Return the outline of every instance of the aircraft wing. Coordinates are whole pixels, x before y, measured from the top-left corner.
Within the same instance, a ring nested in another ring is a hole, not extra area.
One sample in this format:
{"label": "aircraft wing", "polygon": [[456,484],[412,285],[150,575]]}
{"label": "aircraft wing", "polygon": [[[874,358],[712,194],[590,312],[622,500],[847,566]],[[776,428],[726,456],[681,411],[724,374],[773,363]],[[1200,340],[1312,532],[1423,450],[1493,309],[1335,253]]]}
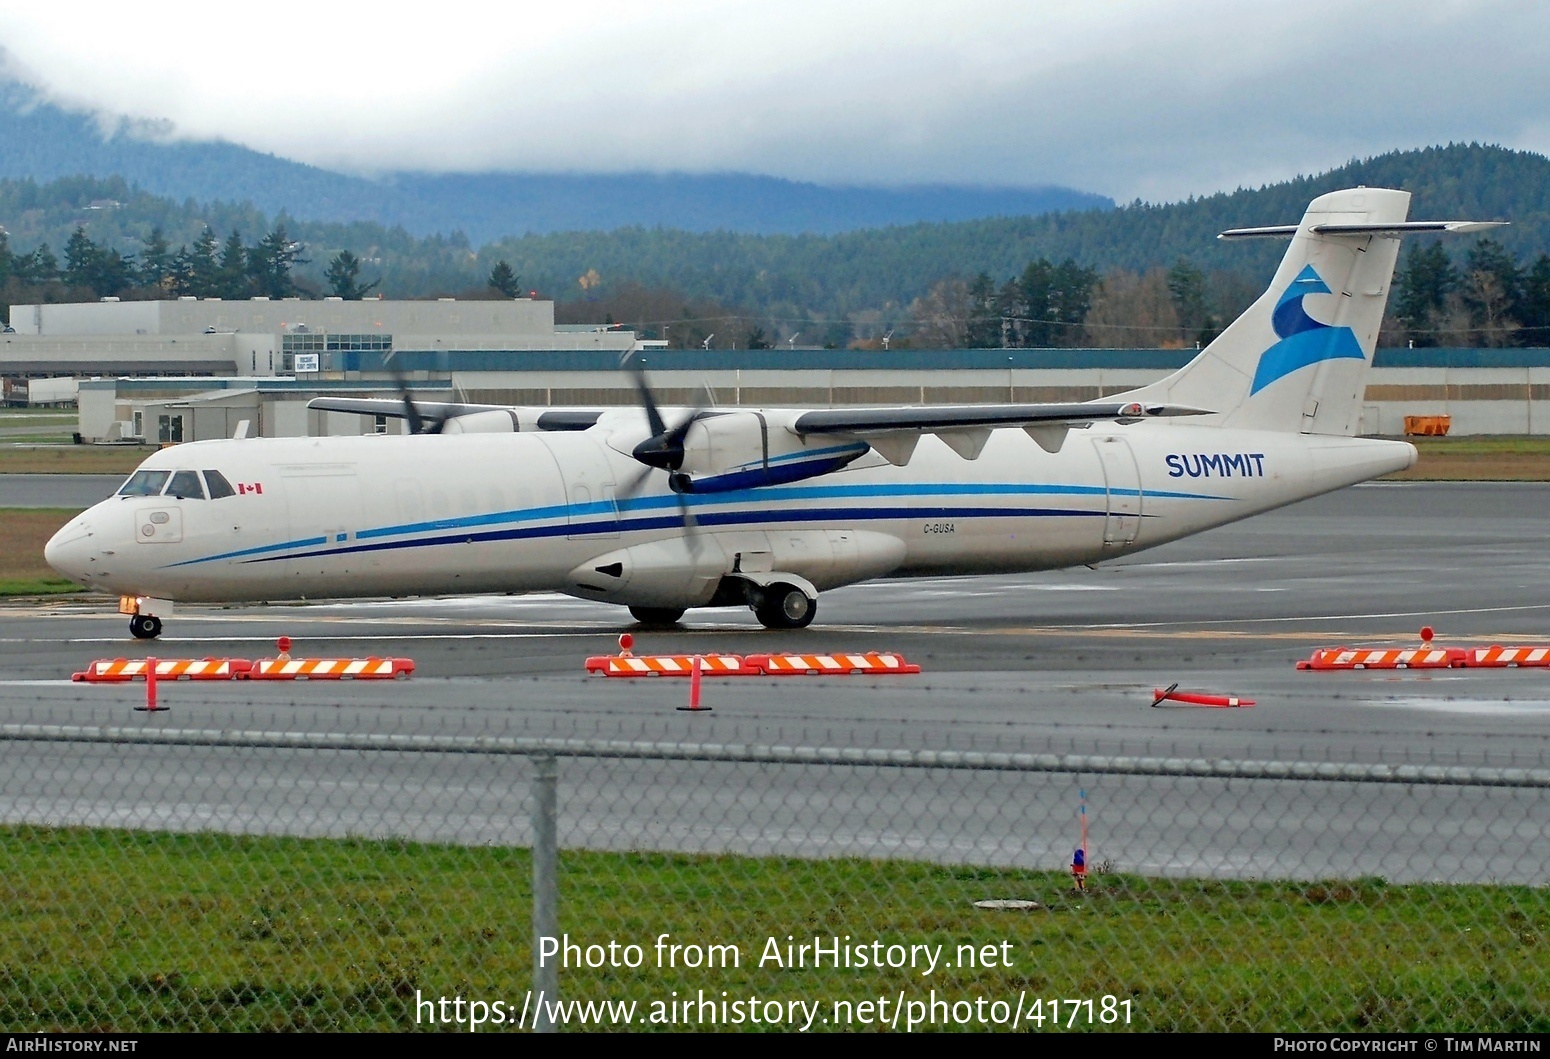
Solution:
{"label": "aircraft wing", "polygon": [[840,434],[861,438],[890,462],[900,466],[907,463],[921,434],[933,433],[965,459],[977,459],[994,428],[1021,427],[1046,451],[1058,452],[1069,428],[1099,421],[1131,422],[1142,419],[1212,414],[1211,410],[1186,406],[1136,402],[1099,401],[1083,403],[911,406],[887,408],[835,408],[802,412],[791,422],[791,429],[799,435]]}
{"label": "aircraft wing", "polygon": [[[309,401],[307,407],[313,410],[353,413],[400,419],[419,419],[429,424],[460,422],[453,432],[506,432],[517,429],[516,411],[512,406],[468,403],[413,401],[413,415],[402,399],[319,396]],[[593,427],[601,414],[600,410],[580,409],[527,410],[525,414],[537,413],[533,419],[523,418],[522,429],[548,431],[578,431]],[[494,417],[477,419],[491,413]]]}
{"label": "aircraft wing", "polygon": [[[354,413],[395,418],[408,418],[409,414],[402,399],[392,398],[359,398],[320,396],[308,402],[308,408],[314,410]],[[446,419],[486,411],[504,411],[506,406],[423,401],[417,400],[413,403],[421,416],[431,419]]]}

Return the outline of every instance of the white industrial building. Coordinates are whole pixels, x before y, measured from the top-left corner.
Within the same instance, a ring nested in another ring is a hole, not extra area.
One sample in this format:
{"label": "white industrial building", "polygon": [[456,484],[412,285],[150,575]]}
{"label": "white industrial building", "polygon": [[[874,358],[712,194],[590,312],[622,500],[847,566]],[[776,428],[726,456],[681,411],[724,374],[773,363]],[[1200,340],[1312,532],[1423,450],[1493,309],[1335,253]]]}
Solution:
{"label": "white industrial building", "polygon": [[452,298],[433,301],[253,299],[238,302],[187,297],[168,301],[117,301],[12,306],[8,331],[0,336],[0,374],[8,376],[76,375],[158,375],[181,374],[253,376],[312,374],[342,378],[381,368],[382,355],[394,351],[512,351],[628,350],[634,338],[631,333],[587,327],[555,327],[552,301],[522,299],[461,301]]}
{"label": "white industrial building", "polygon": [[[0,336],[0,376],[18,380],[54,376],[78,377],[81,440],[167,442],[230,436],[243,426],[251,436],[357,433],[401,429],[401,423],[351,414],[309,412],[304,405],[318,394],[395,395],[394,370],[424,399],[527,405],[616,405],[635,401],[632,380],[618,365],[637,337],[626,330],[554,326],[552,302],[525,299],[493,301],[185,300],[14,306],[11,332]],[[1194,350],[1009,349],[949,350],[668,350],[653,342],[642,353],[660,399],[666,403],[783,406],[1087,400],[1150,383],[1190,359]],[[1360,418],[1363,434],[1399,435],[1410,416],[1449,416],[1452,434],[1550,434],[1550,349],[1379,349]]]}

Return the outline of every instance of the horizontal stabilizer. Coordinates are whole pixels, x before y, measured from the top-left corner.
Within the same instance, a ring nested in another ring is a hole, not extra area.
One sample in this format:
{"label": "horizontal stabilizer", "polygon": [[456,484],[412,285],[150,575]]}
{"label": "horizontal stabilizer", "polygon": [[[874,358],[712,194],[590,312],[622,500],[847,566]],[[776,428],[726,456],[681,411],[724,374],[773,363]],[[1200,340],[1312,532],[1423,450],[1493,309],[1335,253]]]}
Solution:
{"label": "horizontal stabilizer", "polygon": [[[1325,223],[1310,226],[1309,231],[1317,235],[1332,236],[1372,236],[1395,237],[1411,234],[1441,233],[1448,234],[1461,234],[1488,230],[1507,225],[1505,221],[1424,221],[1366,224]],[[1226,240],[1248,238],[1290,238],[1298,233],[1300,225],[1281,225],[1227,230],[1219,234],[1217,238]]]}

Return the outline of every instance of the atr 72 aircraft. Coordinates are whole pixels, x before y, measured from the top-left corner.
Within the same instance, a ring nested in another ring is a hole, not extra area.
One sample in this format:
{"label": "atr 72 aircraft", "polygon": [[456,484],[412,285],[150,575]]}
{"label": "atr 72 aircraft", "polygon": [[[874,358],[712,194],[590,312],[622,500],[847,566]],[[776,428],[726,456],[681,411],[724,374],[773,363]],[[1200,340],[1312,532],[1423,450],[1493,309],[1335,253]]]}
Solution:
{"label": "atr 72 aircraft", "polygon": [[1290,246],[1268,291],[1186,366],[1156,384],[1090,403],[797,409],[659,409],[640,373],[641,407],[598,410],[523,408],[319,397],[312,408],[404,416],[413,432],[399,435],[200,441],[150,455],[115,495],[72,520],[45,547],[48,563],[71,580],[121,595],[134,637],[157,637],[173,603],[550,591],[624,605],[644,624],[672,624],[692,607],[748,606],[767,628],[800,628],[813,621],[820,591],[880,576],[1000,573],[1092,565],[1413,465],[1417,451],[1405,442],[1353,438],[1402,234],[1480,230],[1491,222],[1407,222],[1408,192],[1358,187],[1317,197],[1297,226],[1234,230],[1223,237],[1291,237]]}

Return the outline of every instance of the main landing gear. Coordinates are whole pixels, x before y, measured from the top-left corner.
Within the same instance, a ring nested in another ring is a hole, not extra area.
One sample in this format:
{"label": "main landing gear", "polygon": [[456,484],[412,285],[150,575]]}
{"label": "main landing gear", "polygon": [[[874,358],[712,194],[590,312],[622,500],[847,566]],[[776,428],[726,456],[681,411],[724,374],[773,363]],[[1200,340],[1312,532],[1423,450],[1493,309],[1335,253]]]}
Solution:
{"label": "main landing gear", "polygon": [[630,606],[629,610],[632,616],[642,625],[656,628],[666,628],[677,624],[685,612],[684,608],[655,607],[645,606]]}
{"label": "main landing gear", "polygon": [[796,586],[785,582],[774,582],[758,590],[758,595],[752,602],[753,611],[762,625],[770,629],[803,629],[812,623],[816,613],[817,602]]}
{"label": "main landing gear", "polygon": [[[789,630],[806,628],[814,621],[817,608],[817,588],[796,574],[763,572],[750,574],[735,572],[722,578],[711,598],[696,605],[710,608],[740,606],[749,606],[763,627],[774,630]],[[668,628],[676,625],[686,611],[681,607],[629,604],[630,614],[645,627]]]}
{"label": "main landing gear", "polygon": [[163,624],[161,619],[153,615],[137,614],[130,618],[129,628],[132,635],[137,639],[146,640],[155,639],[163,632]]}

